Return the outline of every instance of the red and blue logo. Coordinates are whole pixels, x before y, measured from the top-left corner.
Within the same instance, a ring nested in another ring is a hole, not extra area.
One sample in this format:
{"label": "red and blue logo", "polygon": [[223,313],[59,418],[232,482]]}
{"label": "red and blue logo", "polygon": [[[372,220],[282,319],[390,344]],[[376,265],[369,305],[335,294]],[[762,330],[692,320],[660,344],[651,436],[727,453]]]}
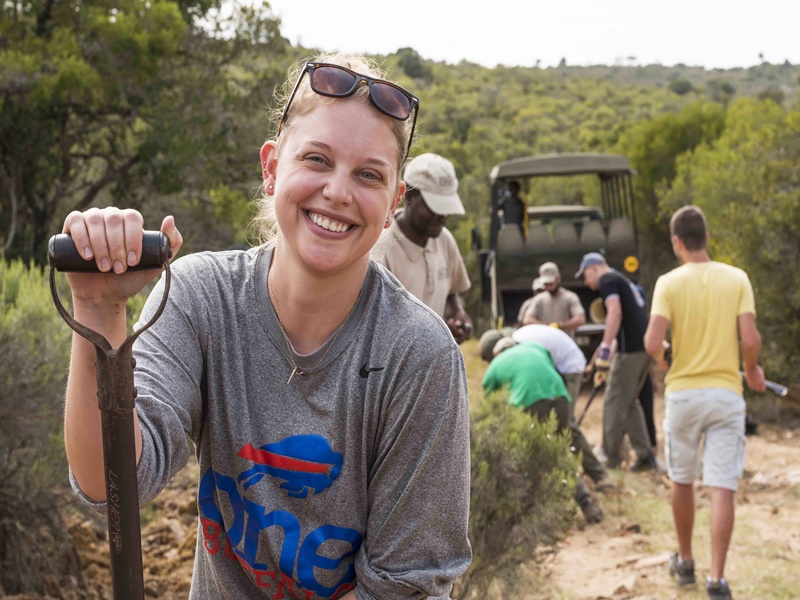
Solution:
{"label": "red and blue logo", "polygon": [[[225,554],[253,576],[257,587],[268,588],[273,598],[293,597],[308,600],[315,598],[335,599],[353,589],[355,577],[354,557],[362,542],[361,533],[355,529],[328,524],[320,526],[303,536],[303,528],[299,517],[287,510],[270,510],[245,496],[245,492],[269,475],[289,497],[301,500],[322,493],[332,485],[339,475],[343,462],[343,455],[333,451],[328,441],[320,435],[294,435],[279,442],[256,447],[249,443],[244,445],[236,455],[252,462],[253,466],[243,472],[235,479],[210,469],[203,474],[198,491],[198,503],[205,549],[214,556],[221,548],[220,534],[225,533]],[[279,555],[278,566],[259,562],[261,543],[270,543],[268,539],[279,540],[271,545]],[[218,504],[226,498],[230,511],[226,521]],[[329,551],[333,547],[339,548],[337,557],[331,557]]]}
{"label": "red and blue logo", "polygon": [[290,497],[305,498],[310,492],[317,494],[330,487],[339,474],[344,457],[339,453],[333,451],[325,438],[317,435],[297,435],[276,443],[269,444],[256,448],[248,443],[239,451],[238,456],[255,462],[253,467],[239,475],[238,481],[243,484],[244,490],[257,483],[267,474],[285,481],[279,486],[287,491]]}

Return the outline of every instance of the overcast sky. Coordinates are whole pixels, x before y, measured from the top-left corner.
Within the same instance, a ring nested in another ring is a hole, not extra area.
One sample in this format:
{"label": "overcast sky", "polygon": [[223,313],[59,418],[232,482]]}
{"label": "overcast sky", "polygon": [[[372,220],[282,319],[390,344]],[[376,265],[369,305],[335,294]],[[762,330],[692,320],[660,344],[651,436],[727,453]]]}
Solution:
{"label": "overcast sky", "polygon": [[748,3],[741,0],[561,0],[490,0],[486,1],[412,0],[388,2],[384,0],[269,0],[275,14],[282,19],[282,33],[291,43],[319,49],[388,54],[406,46],[415,49],[423,58],[454,63],[465,60],[491,67],[502,65],[534,66],[539,59],[541,67],[554,66],[564,57],[569,65],[607,64],[662,64],[669,67],[678,63],[709,68],[748,67],[760,63],[760,53],[769,62],[800,64],[800,0],[762,0]]}

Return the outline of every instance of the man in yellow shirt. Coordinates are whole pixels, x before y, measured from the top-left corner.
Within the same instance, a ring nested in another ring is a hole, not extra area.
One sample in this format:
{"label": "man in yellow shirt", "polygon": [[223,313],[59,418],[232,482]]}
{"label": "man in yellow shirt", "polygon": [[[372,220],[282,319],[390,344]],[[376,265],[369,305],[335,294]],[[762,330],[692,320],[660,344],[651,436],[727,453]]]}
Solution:
{"label": "man in yellow shirt", "polygon": [[[702,464],[702,482],[708,487],[711,500],[711,566],[706,588],[710,598],[724,600],[732,597],[723,571],[734,524],[734,496],[744,465],[745,437],[744,431],[745,405],[740,371],[740,358],[748,386],[755,391],[765,391],[764,373],[758,362],[762,342],[756,326],[753,291],[746,273],[740,269],[711,260],[707,251],[708,229],[703,211],[694,206],[685,206],[671,217],[670,228],[673,249],[682,265],[660,277],[655,286],[650,318],[644,341],[646,350],[667,373],[665,379],[665,442],[668,471],[672,484],[671,502],[679,549],[670,561],[669,572],[682,586],[695,583],[694,564],[691,542],[695,508],[693,484],[700,464],[700,444],[703,437]],[[671,328],[673,356],[671,365],[665,364],[663,341]]]}

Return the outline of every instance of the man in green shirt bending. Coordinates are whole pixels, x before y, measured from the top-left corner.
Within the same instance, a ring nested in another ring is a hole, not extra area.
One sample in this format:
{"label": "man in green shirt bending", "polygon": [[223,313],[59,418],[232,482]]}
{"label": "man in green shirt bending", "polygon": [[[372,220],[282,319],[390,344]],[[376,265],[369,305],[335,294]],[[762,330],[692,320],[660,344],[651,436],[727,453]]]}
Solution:
{"label": "man in green shirt bending", "polygon": [[[569,395],[563,380],[559,374],[548,351],[538,344],[531,343],[517,344],[512,338],[501,338],[493,348],[493,356],[482,381],[484,392],[487,394],[505,387],[510,389],[509,403],[528,412],[541,421],[546,421],[552,411],[556,413],[558,432],[569,431],[570,412]],[[579,477],[576,484],[575,498],[588,523],[599,523],[603,517],[602,510]]]}

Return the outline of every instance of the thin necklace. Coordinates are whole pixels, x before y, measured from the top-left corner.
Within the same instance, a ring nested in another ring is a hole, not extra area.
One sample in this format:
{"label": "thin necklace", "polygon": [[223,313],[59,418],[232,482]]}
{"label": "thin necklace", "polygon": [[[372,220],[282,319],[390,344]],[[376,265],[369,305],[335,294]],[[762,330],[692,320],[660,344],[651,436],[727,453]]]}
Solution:
{"label": "thin necklace", "polygon": [[294,354],[293,347],[285,331],[285,329],[279,315],[276,297],[272,289],[271,282],[271,274],[268,274],[268,291],[279,326],[286,346],[288,358],[290,363],[293,368],[286,385],[290,383],[292,379],[295,375],[301,376],[315,371],[321,364],[336,341],[344,326],[354,311],[355,307],[358,303],[358,298],[356,300],[345,318],[335,331],[323,354],[314,366],[304,371],[299,368],[294,359]]}

